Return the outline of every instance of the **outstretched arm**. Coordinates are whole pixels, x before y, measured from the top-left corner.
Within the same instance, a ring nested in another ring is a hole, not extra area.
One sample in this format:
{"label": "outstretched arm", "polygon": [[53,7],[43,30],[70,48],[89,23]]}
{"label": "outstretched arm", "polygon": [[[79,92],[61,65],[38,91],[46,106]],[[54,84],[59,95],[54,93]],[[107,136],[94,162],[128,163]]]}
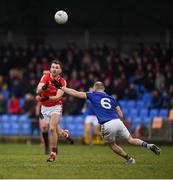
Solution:
{"label": "outstretched arm", "polygon": [[64,86],[60,88],[67,94],[75,97],[80,98],[86,99],[87,97],[86,92],[82,92],[75,90],[71,88],[68,88]]}
{"label": "outstretched arm", "polygon": [[64,92],[60,89],[58,89],[56,96],[49,96],[49,101],[56,101],[63,96]]}
{"label": "outstretched arm", "polygon": [[50,96],[40,97],[41,96],[36,97],[37,101],[42,101],[40,102],[48,101],[53,102],[58,101],[58,99],[62,97],[64,93],[65,92],[59,89],[57,92],[58,93],[54,96]]}

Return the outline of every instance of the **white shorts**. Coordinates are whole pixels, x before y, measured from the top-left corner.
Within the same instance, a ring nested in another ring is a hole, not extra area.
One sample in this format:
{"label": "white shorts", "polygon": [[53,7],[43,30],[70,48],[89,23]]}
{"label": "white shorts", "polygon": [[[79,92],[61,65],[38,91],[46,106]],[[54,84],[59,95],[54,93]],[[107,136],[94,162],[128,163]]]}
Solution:
{"label": "white shorts", "polygon": [[49,107],[45,106],[41,106],[41,112],[43,116],[45,121],[47,122],[45,123],[49,123],[51,118],[52,113],[53,114],[56,114],[61,115],[62,113],[62,105],[56,105],[54,106]]}
{"label": "white shorts", "polygon": [[97,117],[94,115],[88,115],[85,120],[85,123],[90,123],[94,125],[94,126],[98,126],[99,125]]}
{"label": "white shorts", "polygon": [[112,120],[111,120],[101,125],[101,130],[103,138],[105,141],[106,142],[115,142],[117,138],[124,139],[128,139],[130,135],[130,134],[128,130],[120,119],[114,119]]}

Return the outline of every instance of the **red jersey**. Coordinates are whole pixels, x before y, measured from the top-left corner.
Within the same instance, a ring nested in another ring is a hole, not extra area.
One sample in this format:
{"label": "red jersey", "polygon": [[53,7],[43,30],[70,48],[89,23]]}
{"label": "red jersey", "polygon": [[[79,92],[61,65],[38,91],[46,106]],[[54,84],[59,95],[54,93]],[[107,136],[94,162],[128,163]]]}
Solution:
{"label": "red jersey", "polygon": [[[40,81],[40,83],[44,83],[48,82],[49,84],[47,90],[46,90],[41,93],[41,97],[43,97],[48,96],[48,97],[52,96],[56,96],[56,95],[58,88],[57,88],[54,86],[52,84],[53,79],[51,78],[51,74],[49,73],[47,73],[43,75]],[[57,100],[59,101],[47,101],[41,102],[41,105],[51,107],[49,106],[62,105],[63,101],[63,98],[62,97]],[[66,81],[59,75],[56,79],[62,86],[66,85]]]}

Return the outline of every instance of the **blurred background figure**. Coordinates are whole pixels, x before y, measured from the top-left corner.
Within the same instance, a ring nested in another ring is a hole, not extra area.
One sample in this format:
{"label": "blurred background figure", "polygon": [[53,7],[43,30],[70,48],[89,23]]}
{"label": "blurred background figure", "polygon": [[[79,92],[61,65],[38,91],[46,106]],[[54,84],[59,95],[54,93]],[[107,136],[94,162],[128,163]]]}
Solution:
{"label": "blurred background figure", "polygon": [[22,113],[22,110],[20,106],[20,101],[18,97],[14,95],[12,95],[9,100],[8,103],[8,113],[11,114],[18,114]]}
{"label": "blurred background figure", "polygon": [[31,94],[27,94],[26,93],[25,98],[24,113],[27,114],[29,119],[31,123],[31,134],[32,136],[36,135],[35,136],[39,135],[39,124],[38,115],[36,109],[36,104],[35,97]]}
{"label": "blurred background figure", "polygon": [[7,104],[6,100],[3,95],[0,94],[0,114],[5,114],[7,109],[6,106],[7,108]]}
{"label": "blurred background figure", "polygon": [[[90,144],[90,145],[94,144],[98,144],[102,143],[101,136],[100,126],[98,122],[98,120],[96,116],[92,105],[90,101],[90,100],[87,99],[86,102],[85,107],[86,105],[86,113],[85,111],[86,117],[84,123],[84,143],[86,144]],[[90,87],[89,92],[92,92],[93,90],[93,88],[91,88]]]}
{"label": "blurred background figure", "polygon": [[128,88],[126,89],[125,94],[129,100],[136,99],[137,97],[137,90],[135,88],[135,84],[131,83],[130,83]]}

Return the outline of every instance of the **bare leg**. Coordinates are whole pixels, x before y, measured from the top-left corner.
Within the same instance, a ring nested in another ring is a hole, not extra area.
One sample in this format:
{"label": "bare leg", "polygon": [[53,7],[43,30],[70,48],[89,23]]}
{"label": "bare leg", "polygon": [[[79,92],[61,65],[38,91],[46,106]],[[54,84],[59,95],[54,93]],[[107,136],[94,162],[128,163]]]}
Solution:
{"label": "bare leg", "polygon": [[136,138],[134,138],[130,135],[128,139],[127,139],[130,144],[139,146],[143,146],[145,143],[146,146],[146,148],[148,143],[145,142],[140,139]]}
{"label": "bare leg", "polygon": [[142,146],[148,149],[149,149],[157,155],[160,155],[160,151],[162,151],[154,144],[149,144],[146,142],[140,139],[136,138],[134,138],[130,135],[128,139],[127,139],[129,143],[133,145]]}
{"label": "bare leg", "polygon": [[88,142],[91,146],[92,142],[92,133],[91,129],[92,127],[91,123],[85,123],[85,127],[88,131],[87,130],[88,136]]}
{"label": "bare leg", "polygon": [[94,126],[94,134],[97,135],[101,136],[100,125],[96,125],[98,126]]}
{"label": "bare leg", "polygon": [[52,114],[50,122],[49,131],[50,129],[50,142],[51,146],[52,146],[56,147],[57,145],[58,136],[57,133],[57,127],[60,117],[58,114]]}
{"label": "bare leg", "polygon": [[119,146],[115,143],[114,142],[109,144],[114,153],[115,153],[127,160],[131,157]]}
{"label": "bare leg", "polygon": [[60,116],[59,114],[52,114],[49,126],[50,134],[50,142],[51,150],[50,148],[51,153],[47,161],[50,162],[54,161],[56,157],[57,153],[58,155],[57,147],[58,135],[57,131],[57,127],[59,122]]}
{"label": "bare leg", "polygon": [[131,157],[119,146],[115,143],[114,142],[109,144],[111,148],[114,152],[115,153],[127,160],[127,163],[130,164],[134,164],[135,163],[135,159]]}
{"label": "bare leg", "polygon": [[58,124],[57,133],[59,137],[63,137],[63,130]]}
{"label": "bare leg", "polygon": [[48,125],[45,120],[41,119],[39,121],[41,134],[41,138],[43,138],[45,151],[45,154],[49,154],[49,144],[48,129]]}

